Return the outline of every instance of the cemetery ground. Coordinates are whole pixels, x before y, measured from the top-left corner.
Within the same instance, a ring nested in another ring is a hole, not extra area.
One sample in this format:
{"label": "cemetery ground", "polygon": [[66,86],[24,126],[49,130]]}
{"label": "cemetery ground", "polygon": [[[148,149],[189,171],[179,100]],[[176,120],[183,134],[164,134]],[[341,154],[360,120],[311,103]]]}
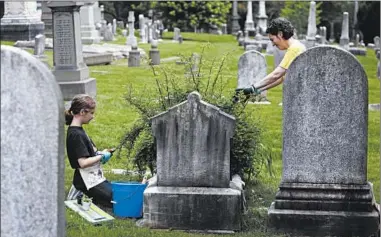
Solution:
{"label": "cemetery ground", "polygon": [[[124,134],[138,117],[138,113],[126,104],[125,96],[129,86],[138,91],[152,91],[156,86],[151,67],[143,60],[141,67],[127,67],[127,59],[122,59],[114,62],[110,65],[94,66],[89,67],[92,77],[96,78],[97,88],[97,105],[95,118],[85,129],[100,149],[105,148],[117,147]],[[272,105],[248,105],[245,110],[252,111],[263,127],[260,142],[270,151],[272,163],[270,172],[264,163],[258,178],[247,183],[245,196],[248,202],[248,208],[243,218],[243,231],[233,236],[276,236],[266,233],[266,225],[267,209],[275,198],[275,194],[281,178],[282,170],[281,152],[282,148],[282,107],[278,105],[282,100],[282,85],[267,92]],[[223,70],[223,76],[228,82],[224,90],[226,96],[232,96],[236,86],[237,80],[238,59],[244,51],[238,44],[234,37],[229,35],[222,36],[203,34],[181,33],[185,41],[181,44],[171,42],[172,33],[165,33],[163,41],[159,45],[161,59],[182,55],[189,57],[193,52],[200,53],[202,48],[208,41],[211,43],[202,55],[206,58],[212,59],[216,57],[218,61],[226,54],[226,61]],[[100,226],[93,226],[85,221],[82,217],[67,208],[66,213],[67,236],[129,236],[177,236],[215,236],[171,230],[154,230],[136,227],[135,220],[116,218],[113,222],[104,224]],[[380,141],[380,111],[369,111],[368,122],[368,180],[374,184],[374,191],[378,203],[380,199],[379,153]],[[368,78],[369,98],[369,103],[379,103],[379,81],[376,77],[376,69],[377,61],[373,50],[368,49],[367,56],[356,56],[365,70]],[[123,151],[119,156],[115,155],[105,167],[107,179],[111,181],[140,180],[139,176],[118,175],[107,172],[117,168],[121,169],[134,170],[131,160],[127,159]],[[65,191],[68,192],[72,181],[73,171],[65,157]],[[173,60],[160,64],[160,67],[166,67],[179,73],[179,75],[184,75],[184,65],[178,65]],[[273,68],[273,56],[266,56],[269,73]],[[52,50],[45,51],[48,57],[50,66],[52,66]],[[125,37],[120,37],[112,43],[125,44]],[[138,46],[142,48],[148,53],[150,44],[141,44]],[[13,45],[13,42],[2,42],[2,44]]]}

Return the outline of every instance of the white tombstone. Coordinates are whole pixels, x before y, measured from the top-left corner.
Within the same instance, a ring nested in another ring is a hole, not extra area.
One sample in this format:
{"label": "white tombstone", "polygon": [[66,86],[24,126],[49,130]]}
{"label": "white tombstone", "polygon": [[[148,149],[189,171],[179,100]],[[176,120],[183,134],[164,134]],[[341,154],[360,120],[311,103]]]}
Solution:
{"label": "white tombstone", "polygon": [[259,1],[259,7],[257,19],[258,31],[257,33],[264,35],[266,31],[267,27],[267,20],[268,16],[266,14],[266,10],[265,1]]}
{"label": "white tombstone", "polygon": [[94,11],[95,13],[94,3],[90,2],[88,2],[80,9],[81,25],[81,39],[83,44],[89,44],[98,43],[102,40],[101,39],[98,32],[95,27],[95,16]]}
{"label": "white tombstone", "polygon": [[343,48],[348,50],[349,48],[349,17],[348,12],[344,12],[343,14],[342,29],[340,39],[340,46]]}
{"label": "white tombstone", "polygon": [[126,41],[126,45],[131,45],[129,46],[136,45],[137,45],[137,40],[134,34],[134,21],[135,23],[134,11],[129,11],[128,22],[128,36]]}
{"label": "white tombstone", "polygon": [[255,31],[253,18],[252,9],[252,2],[253,1],[249,0],[247,2],[247,12],[245,24],[245,31],[251,32]]}

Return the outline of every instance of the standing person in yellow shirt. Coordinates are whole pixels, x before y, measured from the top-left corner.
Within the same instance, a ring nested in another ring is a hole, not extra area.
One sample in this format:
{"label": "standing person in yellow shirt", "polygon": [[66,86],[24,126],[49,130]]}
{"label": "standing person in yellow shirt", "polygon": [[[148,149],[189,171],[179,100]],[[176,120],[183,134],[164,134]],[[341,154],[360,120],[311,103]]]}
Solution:
{"label": "standing person in yellow shirt", "polygon": [[266,32],[269,38],[275,46],[281,50],[287,50],[283,59],[279,65],[269,74],[260,81],[249,87],[243,89],[244,94],[252,94],[250,93],[260,94],[262,91],[270,89],[282,83],[287,70],[294,59],[300,54],[306,50],[305,46],[298,40],[293,38],[294,32],[294,28],[291,23],[291,22],[284,18],[276,18],[270,22],[267,28]]}

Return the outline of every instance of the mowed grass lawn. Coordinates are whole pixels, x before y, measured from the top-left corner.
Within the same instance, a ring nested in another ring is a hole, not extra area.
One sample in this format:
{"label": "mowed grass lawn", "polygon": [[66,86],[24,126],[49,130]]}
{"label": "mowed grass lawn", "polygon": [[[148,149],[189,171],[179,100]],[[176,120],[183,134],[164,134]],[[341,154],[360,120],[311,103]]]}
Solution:
{"label": "mowed grass lawn", "polygon": [[[127,130],[138,117],[136,111],[127,104],[124,97],[130,84],[134,89],[143,91],[155,87],[155,83],[151,68],[143,61],[142,66],[137,68],[128,68],[126,58],[115,62],[111,65],[90,67],[91,77],[96,78],[97,86],[97,105],[96,118],[88,125],[84,125],[87,131],[99,148],[116,147]],[[273,152],[273,165],[274,175],[270,176],[265,168],[260,174],[258,181],[249,183],[246,189],[246,194],[249,205],[248,211],[243,218],[243,232],[235,234],[234,236],[276,236],[265,232],[266,211],[262,208],[268,207],[275,197],[275,193],[281,179],[282,169],[281,151],[282,147],[282,107],[278,105],[282,100],[282,85],[268,92],[268,99],[273,103],[269,105],[249,105],[247,109],[252,110],[259,119],[263,127],[261,142]],[[159,44],[161,59],[181,55],[189,56],[194,52],[200,53],[203,46],[209,42],[211,43],[203,55],[210,60],[214,58],[218,59],[227,54],[226,62],[223,71],[224,78],[228,80],[225,90],[228,96],[235,89],[237,80],[238,59],[244,51],[236,42],[235,37],[228,35],[221,36],[202,34],[182,33],[184,40],[183,45],[171,42],[172,33],[166,33],[164,41]],[[170,230],[152,230],[135,226],[135,221],[130,219],[117,219],[111,223],[100,226],[93,226],[67,208],[66,214],[67,228],[67,236],[102,236],[115,237],[124,236],[128,237],[137,236],[174,236],[178,237],[189,236],[214,236]],[[376,198],[379,202],[380,172],[379,158],[380,140],[380,113],[375,111],[369,111],[368,136],[368,180],[373,183]],[[376,69],[377,61],[373,50],[369,50],[366,57],[357,56],[359,61],[364,67],[368,77],[369,95],[369,103],[376,103],[380,101],[379,82],[376,76]],[[107,171],[113,168],[119,168],[131,170],[135,169],[130,160],[123,155],[115,157],[104,167]],[[73,172],[66,158],[65,179],[65,191],[68,192],[71,184]],[[120,180],[137,180],[139,177],[124,176],[107,173],[106,177],[111,181]],[[181,71],[183,66],[172,61],[161,64],[162,67],[177,68]],[[273,68],[273,56],[266,56],[269,73]],[[126,38],[118,37],[117,41],[112,43],[124,44]],[[149,44],[138,45],[145,50],[148,56]],[[47,51],[50,65],[52,65],[52,51]],[[2,44],[12,45],[12,42],[2,42]]]}

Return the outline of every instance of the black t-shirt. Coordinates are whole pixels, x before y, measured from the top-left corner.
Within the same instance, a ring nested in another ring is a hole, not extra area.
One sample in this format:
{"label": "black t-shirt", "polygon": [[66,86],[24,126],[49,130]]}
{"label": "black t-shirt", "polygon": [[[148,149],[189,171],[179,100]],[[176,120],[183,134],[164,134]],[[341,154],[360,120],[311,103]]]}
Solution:
{"label": "black t-shirt", "polygon": [[73,179],[73,183],[76,188],[77,189],[82,191],[87,189],[85,185],[78,169],[80,167],[78,161],[79,158],[87,157],[91,157],[95,156],[95,152],[93,148],[94,144],[88,136],[82,127],[74,126],[69,126],[67,132],[66,145],[68,158],[71,166],[75,171]]}

